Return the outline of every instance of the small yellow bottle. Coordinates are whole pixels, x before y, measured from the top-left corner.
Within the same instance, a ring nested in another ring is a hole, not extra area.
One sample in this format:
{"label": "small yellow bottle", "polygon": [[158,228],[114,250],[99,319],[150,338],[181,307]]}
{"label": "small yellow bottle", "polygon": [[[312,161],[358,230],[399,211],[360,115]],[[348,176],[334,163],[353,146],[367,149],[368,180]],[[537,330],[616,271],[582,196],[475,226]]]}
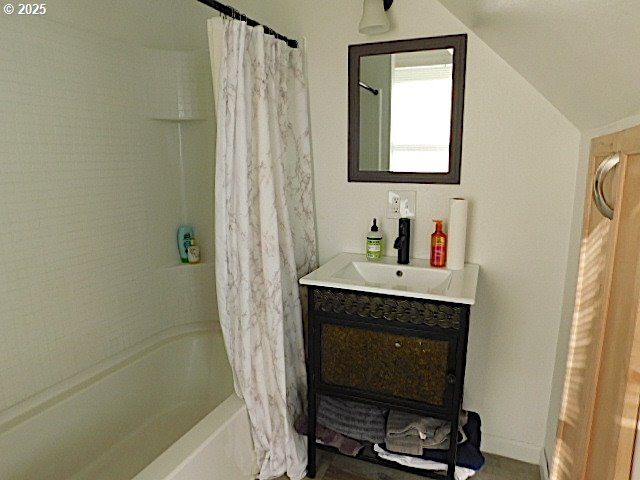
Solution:
{"label": "small yellow bottle", "polygon": [[376,220],[374,217],[372,226],[370,232],[367,233],[366,242],[366,257],[368,261],[378,261],[382,259],[383,255],[383,237],[376,224]]}

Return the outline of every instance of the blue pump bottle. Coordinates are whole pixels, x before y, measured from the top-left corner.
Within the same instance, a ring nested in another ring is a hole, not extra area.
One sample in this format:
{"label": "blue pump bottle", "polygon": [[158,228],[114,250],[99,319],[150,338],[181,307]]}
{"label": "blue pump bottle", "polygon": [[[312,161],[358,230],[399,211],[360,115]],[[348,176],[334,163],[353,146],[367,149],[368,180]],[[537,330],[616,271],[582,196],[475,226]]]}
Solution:
{"label": "blue pump bottle", "polygon": [[191,240],[194,239],[194,232],[193,227],[187,225],[183,225],[178,228],[177,237],[177,241],[180,257],[182,263],[188,263],[188,248],[191,244]]}

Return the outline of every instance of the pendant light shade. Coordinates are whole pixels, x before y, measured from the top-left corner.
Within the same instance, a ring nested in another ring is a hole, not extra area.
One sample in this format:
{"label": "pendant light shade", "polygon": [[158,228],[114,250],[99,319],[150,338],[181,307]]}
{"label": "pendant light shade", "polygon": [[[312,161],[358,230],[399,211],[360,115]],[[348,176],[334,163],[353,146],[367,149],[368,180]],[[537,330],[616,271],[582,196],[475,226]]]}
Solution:
{"label": "pendant light shade", "polygon": [[391,2],[385,2],[382,0],[364,0],[362,17],[359,26],[359,31],[364,34],[371,35],[380,34],[389,31],[390,27],[390,23],[385,11],[387,3],[390,7]]}

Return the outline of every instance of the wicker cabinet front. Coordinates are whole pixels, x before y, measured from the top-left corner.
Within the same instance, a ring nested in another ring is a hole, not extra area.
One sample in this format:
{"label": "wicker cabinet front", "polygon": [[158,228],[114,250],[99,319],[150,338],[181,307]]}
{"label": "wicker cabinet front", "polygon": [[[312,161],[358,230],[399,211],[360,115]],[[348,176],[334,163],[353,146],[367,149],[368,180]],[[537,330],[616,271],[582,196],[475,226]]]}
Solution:
{"label": "wicker cabinet front", "polygon": [[436,406],[445,406],[447,385],[446,380],[449,355],[449,342],[445,340],[425,338],[381,331],[368,330],[322,322],[321,328],[321,381],[328,384],[358,389],[426,403]]}

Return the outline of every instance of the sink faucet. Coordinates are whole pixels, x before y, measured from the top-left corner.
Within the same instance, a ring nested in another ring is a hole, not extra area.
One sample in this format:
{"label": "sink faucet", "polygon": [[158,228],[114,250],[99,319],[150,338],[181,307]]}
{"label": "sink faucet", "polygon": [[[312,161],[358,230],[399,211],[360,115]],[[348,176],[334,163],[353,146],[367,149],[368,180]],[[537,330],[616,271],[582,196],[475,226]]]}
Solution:
{"label": "sink faucet", "polygon": [[395,240],[394,244],[394,248],[398,250],[398,257],[397,264],[409,264],[410,231],[410,218],[399,218],[399,231],[398,236]]}

